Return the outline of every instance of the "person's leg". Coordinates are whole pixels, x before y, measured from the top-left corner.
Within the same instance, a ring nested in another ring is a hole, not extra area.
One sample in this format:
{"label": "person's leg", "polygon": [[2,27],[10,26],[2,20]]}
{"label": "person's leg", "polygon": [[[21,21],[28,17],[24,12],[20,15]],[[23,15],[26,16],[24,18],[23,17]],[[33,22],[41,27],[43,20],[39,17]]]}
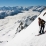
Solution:
{"label": "person's leg", "polygon": [[41,34],[42,29],[42,25],[39,32]]}
{"label": "person's leg", "polygon": [[42,33],[44,33],[44,30],[45,26],[43,26],[42,29]]}

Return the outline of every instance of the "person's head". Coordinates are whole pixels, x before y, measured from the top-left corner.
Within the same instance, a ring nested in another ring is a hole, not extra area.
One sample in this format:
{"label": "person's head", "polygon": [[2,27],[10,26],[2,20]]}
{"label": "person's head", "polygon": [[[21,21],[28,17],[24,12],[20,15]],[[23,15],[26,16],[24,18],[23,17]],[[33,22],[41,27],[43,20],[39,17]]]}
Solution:
{"label": "person's head", "polygon": [[40,16],[38,19],[39,20],[41,20]]}

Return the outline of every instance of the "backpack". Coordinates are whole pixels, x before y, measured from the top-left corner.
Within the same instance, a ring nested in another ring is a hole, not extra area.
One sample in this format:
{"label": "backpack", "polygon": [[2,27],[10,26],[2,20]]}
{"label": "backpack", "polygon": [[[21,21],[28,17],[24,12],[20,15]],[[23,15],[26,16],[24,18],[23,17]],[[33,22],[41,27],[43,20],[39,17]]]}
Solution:
{"label": "backpack", "polygon": [[45,23],[45,21],[43,20],[41,20],[41,25],[44,25]]}

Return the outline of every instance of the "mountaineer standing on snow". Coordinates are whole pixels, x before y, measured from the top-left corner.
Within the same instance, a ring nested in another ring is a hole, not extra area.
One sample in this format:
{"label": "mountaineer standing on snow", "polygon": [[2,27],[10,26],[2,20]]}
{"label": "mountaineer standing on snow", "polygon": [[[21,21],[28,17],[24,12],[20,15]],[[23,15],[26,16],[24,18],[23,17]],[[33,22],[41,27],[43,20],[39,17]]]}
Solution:
{"label": "mountaineer standing on snow", "polygon": [[39,22],[40,29],[39,33],[42,34],[44,34],[45,22],[44,20],[39,17],[38,20],[39,20],[38,24]]}

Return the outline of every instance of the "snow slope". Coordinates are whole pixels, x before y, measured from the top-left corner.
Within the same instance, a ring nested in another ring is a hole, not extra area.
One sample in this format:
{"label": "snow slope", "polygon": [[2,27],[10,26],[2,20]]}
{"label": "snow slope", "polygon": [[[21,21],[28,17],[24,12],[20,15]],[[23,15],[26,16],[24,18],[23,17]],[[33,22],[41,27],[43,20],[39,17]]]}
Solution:
{"label": "snow slope", "polygon": [[[18,28],[19,25],[20,25],[20,22],[17,22],[21,20],[22,21],[24,19],[25,21],[26,17],[31,16],[31,17],[36,15],[38,16],[41,13],[36,11],[32,11],[32,9],[30,9],[29,11],[25,11],[23,13],[19,13],[19,14],[12,16],[5,17],[4,19],[0,19],[0,46],[4,46],[7,42],[11,41],[13,38],[16,37],[16,34],[15,33],[16,33],[16,29]],[[23,18],[23,19],[22,19]],[[24,18],[25,18],[25,19]],[[19,34],[19,33],[18,33]]]}
{"label": "snow slope", "polygon": [[[46,14],[43,18],[43,15],[46,11],[45,9],[32,23],[25,29],[22,30],[24,31],[22,31],[16,35],[14,39],[9,42],[5,45],[3,46],[46,46],[46,34],[44,34],[38,37],[39,36],[35,36],[37,33],[38,35],[39,30],[38,21],[38,17],[40,17],[46,21]],[[46,31],[46,26],[45,29]]]}

